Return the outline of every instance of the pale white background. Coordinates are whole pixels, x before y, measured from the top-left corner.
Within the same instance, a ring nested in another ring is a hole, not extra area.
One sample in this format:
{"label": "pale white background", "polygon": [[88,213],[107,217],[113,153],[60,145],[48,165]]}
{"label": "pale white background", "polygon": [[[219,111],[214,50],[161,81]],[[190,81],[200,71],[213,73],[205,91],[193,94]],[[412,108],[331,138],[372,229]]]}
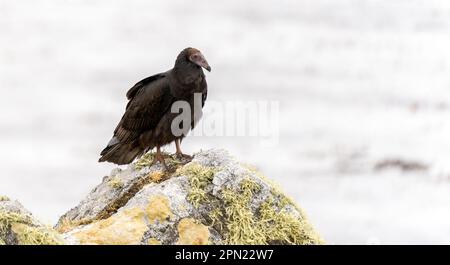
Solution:
{"label": "pale white background", "polygon": [[[254,164],[283,187],[305,209],[313,223],[327,241],[334,244],[399,243],[450,243],[450,3],[446,1],[410,0],[334,0],[272,1],[264,0],[190,1],[30,0],[26,1],[0,0],[0,167],[0,193],[19,200],[39,217],[49,223],[55,223],[58,217],[79,202],[115,166],[97,163],[98,154],[107,142],[124,109],[126,90],[142,78],[171,68],[178,52],[185,47],[194,46],[203,51],[214,70],[207,75],[209,86],[209,100],[276,100],[280,102],[280,144],[269,148],[261,146],[258,138],[240,137],[190,137],[183,144],[187,153],[214,147],[226,148],[242,161]],[[428,170],[404,172],[398,169],[375,171],[374,166],[385,159],[398,159],[418,162],[428,166]]]}

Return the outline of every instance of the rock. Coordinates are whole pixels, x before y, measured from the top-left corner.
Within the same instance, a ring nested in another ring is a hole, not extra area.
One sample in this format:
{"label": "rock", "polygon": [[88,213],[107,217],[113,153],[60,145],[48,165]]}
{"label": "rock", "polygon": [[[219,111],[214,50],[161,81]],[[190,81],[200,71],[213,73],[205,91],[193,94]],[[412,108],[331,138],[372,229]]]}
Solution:
{"label": "rock", "polygon": [[191,161],[180,161],[173,157],[166,159],[172,171],[164,172],[160,165],[149,166],[153,154],[147,154],[137,162],[130,165],[124,170],[116,169],[108,176],[77,206],[62,216],[56,225],[56,229],[61,232],[66,241],[71,244],[321,244],[323,241],[307,220],[302,210],[277,187],[256,170],[237,161],[225,151],[213,149],[196,153]]}
{"label": "rock", "polygon": [[18,201],[12,201],[8,198],[4,196],[0,196],[0,245],[48,245],[63,244],[64,242],[61,236],[54,230],[50,227],[46,226],[35,219],[30,212],[28,212]]}

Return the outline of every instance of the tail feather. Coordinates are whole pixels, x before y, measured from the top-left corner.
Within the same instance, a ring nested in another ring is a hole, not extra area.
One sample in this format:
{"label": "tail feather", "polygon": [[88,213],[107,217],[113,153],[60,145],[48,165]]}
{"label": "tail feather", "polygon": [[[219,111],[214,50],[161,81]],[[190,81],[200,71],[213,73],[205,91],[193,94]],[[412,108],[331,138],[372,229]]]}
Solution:
{"label": "tail feather", "polygon": [[101,152],[101,156],[98,162],[102,162],[106,161],[114,163],[120,165],[128,164],[132,162],[135,158],[141,155],[145,151],[139,146],[137,146],[132,143],[122,143],[118,142],[111,145],[109,145]]}

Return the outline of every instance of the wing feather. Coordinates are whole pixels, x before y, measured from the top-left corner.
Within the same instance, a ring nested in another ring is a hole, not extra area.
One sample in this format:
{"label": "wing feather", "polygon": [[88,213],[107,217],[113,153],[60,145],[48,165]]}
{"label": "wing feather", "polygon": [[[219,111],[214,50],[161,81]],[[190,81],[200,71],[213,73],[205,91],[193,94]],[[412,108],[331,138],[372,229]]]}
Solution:
{"label": "wing feather", "polygon": [[131,88],[128,91],[126,95],[127,99],[131,100],[137,93],[141,88],[145,86],[158,79],[166,77],[167,73],[160,73],[146,78],[142,80],[137,83]]}
{"label": "wing feather", "polygon": [[114,135],[121,143],[135,141],[142,132],[154,129],[161,118],[168,109],[173,100],[170,91],[168,80],[165,74],[158,74],[145,79],[139,82],[128,91],[127,96],[129,99],[124,115],[114,131]]}

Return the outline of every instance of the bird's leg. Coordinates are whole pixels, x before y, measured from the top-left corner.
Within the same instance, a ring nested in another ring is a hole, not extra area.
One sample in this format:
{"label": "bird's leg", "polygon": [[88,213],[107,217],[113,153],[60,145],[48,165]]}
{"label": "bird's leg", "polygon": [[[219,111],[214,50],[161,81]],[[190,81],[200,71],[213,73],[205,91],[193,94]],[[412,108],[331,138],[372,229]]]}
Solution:
{"label": "bird's leg", "polygon": [[187,158],[191,159],[192,157],[190,155],[184,154],[182,153],[180,145],[180,139],[176,139],[175,141],[176,149],[176,156],[181,159],[182,158]]}
{"label": "bird's leg", "polygon": [[165,162],[164,157],[161,152],[160,147],[161,146],[157,146],[157,148],[156,153],[152,162],[152,165],[156,163],[156,162],[160,162],[166,171],[168,171],[168,168]]}

